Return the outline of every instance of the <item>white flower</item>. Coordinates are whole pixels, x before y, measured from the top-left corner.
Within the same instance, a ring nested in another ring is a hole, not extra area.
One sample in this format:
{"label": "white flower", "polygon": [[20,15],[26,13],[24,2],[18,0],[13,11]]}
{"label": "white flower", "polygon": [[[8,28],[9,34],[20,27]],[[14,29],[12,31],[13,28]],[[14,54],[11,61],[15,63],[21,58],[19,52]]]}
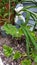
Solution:
{"label": "white flower", "polygon": [[22,7],[17,7],[19,8],[15,8],[15,10],[17,13],[24,8]]}
{"label": "white flower", "polygon": [[15,10],[17,13],[21,10],[23,9],[23,4],[17,4],[16,8],[15,9]]}
{"label": "white flower", "polygon": [[17,23],[18,19],[18,18],[17,14],[15,18],[15,23]]}
{"label": "white flower", "polygon": [[25,20],[24,16],[20,15],[18,16],[16,15],[15,19],[15,23],[18,24],[20,19],[21,20],[23,20],[19,22],[21,23],[24,23],[25,21]]}
{"label": "white flower", "polygon": [[[22,15],[23,11],[19,11],[23,9],[23,4],[20,3],[18,4],[17,5],[16,7],[15,10],[17,13],[20,14],[19,16],[17,15],[15,16],[15,22],[16,24],[24,23],[25,22],[25,17]],[[20,21],[20,23],[19,23],[19,20],[22,20],[22,21]],[[22,22],[23,21],[23,22]]]}
{"label": "white flower", "polygon": [[20,15],[19,18],[21,20],[24,22],[25,22],[25,19],[23,15]]}

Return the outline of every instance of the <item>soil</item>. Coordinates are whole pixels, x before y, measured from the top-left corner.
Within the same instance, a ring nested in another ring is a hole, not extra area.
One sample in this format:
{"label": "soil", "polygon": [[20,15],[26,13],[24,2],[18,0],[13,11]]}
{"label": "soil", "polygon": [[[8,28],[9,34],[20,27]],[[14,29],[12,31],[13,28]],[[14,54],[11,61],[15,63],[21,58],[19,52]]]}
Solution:
{"label": "soil", "polygon": [[[25,38],[23,35],[21,39],[20,38],[18,39],[13,38],[10,36],[3,37],[0,33],[0,55],[4,64],[5,65],[22,65],[19,63],[27,57],[23,57],[17,60],[17,61],[12,59],[12,57],[7,58],[4,54],[3,51],[3,45],[5,44],[13,48],[15,52],[16,51],[20,51],[20,53],[25,53],[26,51],[26,44],[25,40],[24,42]],[[34,65],[34,62],[31,64]]]}

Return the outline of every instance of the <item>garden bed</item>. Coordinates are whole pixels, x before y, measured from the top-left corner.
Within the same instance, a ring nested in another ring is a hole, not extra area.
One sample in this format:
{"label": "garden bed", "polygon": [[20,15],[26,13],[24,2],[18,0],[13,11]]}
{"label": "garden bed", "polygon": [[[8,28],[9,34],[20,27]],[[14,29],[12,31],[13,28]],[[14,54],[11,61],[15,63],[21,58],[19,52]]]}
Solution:
{"label": "garden bed", "polygon": [[[26,43],[24,43],[25,42],[24,39],[21,41],[21,40],[13,39],[11,40],[11,37],[5,37],[5,38],[1,36],[0,36],[0,55],[3,61],[3,63],[6,63],[4,65],[10,64],[9,65],[20,65],[21,60],[23,60],[24,59],[24,57],[19,59],[17,61],[12,59],[12,57],[8,58],[5,57],[4,53],[3,53],[3,46],[5,44],[11,47],[14,49],[14,51],[20,51],[20,53],[25,53],[26,52],[26,47],[25,46]],[[4,41],[2,42],[2,41]],[[23,38],[24,38],[24,37]],[[23,41],[24,41],[24,42]]]}
{"label": "garden bed", "polygon": [[[13,39],[10,37],[2,37],[0,34],[0,57],[1,57],[4,64],[5,65],[22,65],[20,64],[21,62],[21,61],[27,58],[26,51],[26,43],[24,39],[26,37],[23,36],[21,40]],[[4,54],[3,51],[3,45],[5,44],[9,46],[14,49],[14,53],[15,51],[19,51],[21,54],[25,54],[25,55],[17,60],[13,60],[12,57],[7,58]],[[32,60],[32,65],[36,65],[35,64]],[[22,39],[23,39],[23,40],[22,41]]]}

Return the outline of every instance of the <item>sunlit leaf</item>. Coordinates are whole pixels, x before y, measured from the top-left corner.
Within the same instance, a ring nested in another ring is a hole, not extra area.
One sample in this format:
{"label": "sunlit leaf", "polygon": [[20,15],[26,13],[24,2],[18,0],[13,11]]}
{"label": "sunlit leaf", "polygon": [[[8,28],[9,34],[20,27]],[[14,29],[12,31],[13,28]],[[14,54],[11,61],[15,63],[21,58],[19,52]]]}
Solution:
{"label": "sunlit leaf", "polygon": [[13,59],[17,60],[17,59],[21,58],[21,53],[18,51],[16,51],[13,57]]}
{"label": "sunlit leaf", "polygon": [[26,59],[22,61],[21,64],[24,65],[31,65],[31,60],[28,60]]}
{"label": "sunlit leaf", "polygon": [[10,47],[6,45],[3,45],[3,50],[6,57],[12,56],[11,55],[13,51],[13,48]]}

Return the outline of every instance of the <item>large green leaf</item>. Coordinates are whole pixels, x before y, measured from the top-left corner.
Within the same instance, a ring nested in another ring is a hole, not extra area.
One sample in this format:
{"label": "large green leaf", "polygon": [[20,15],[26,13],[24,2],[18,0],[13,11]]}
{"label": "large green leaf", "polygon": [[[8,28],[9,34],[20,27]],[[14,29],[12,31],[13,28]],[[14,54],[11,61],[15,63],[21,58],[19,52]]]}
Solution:
{"label": "large green leaf", "polygon": [[25,28],[28,35],[35,49],[37,50],[37,44],[33,37],[30,33],[28,29],[26,28]]}
{"label": "large green leaf", "polygon": [[6,24],[3,26],[3,30],[8,34],[12,35],[14,37],[21,37],[21,36],[23,33],[21,29],[20,27],[20,29],[16,28],[17,27],[10,24]]}

